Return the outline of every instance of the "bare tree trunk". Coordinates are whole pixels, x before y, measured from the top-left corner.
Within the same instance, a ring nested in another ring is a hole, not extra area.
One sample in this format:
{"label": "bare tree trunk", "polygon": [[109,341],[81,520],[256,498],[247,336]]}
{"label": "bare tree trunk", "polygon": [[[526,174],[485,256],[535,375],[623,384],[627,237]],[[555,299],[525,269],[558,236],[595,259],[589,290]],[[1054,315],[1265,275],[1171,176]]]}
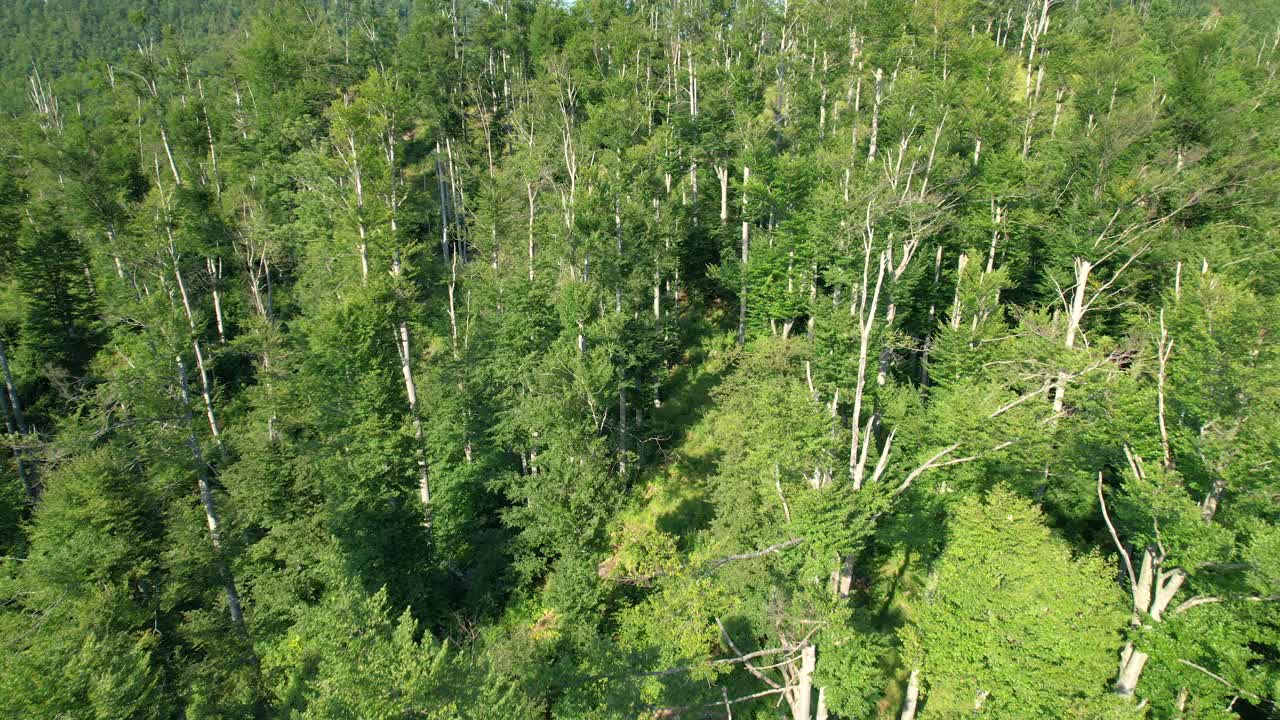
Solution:
{"label": "bare tree trunk", "polygon": [[950,325],[953,330],[958,329],[962,323],[962,316],[963,310],[960,293],[963,281],[964,273],[968,263],[968,257],[966,253],[961,253],[958,258],[957,267],[957,281],[950,320]]}
{"label": "bare tree trunk", "polygon": [[1092,265],[1090,261],[1077,257],[1074,262],[1075,270],[1075,284],[1072,301],[1069,308],[1064,343],[1067,349],[1074,348],[1076,336],[1081,325],[1082,319],[1088,308],[1088,304],[1085,300],[1088,280]]}
{"label": "bare tree trunk", "polygon": [[[1067,324],[1064,339],[1065,347],[1069,350],[1074,348],[1076,339],[1083,317],[1087,311],[1089,304],[1086,300],[1087,285],[1092,265],[1090,261],[1080,258],[1075,258],[1074,263],[1076,281],[1071,302],[1067,309]],[[1066,386],[1069,374],[1065,371],[1061,371],[1055,390],[1053,408],[1055,416],[1063,411]]]}
{"label": "bare tree trunk", "polygon": [[864,263],[861,288],[855,309],[859,333],[859,348],[854,399],[851,417],[851,436],[849,466],[850,478],[856,491],[862,487],[874,416],[868,419],[865,428],[861,427],[861,415],[866,379],[866,370],[871,336],[874,326],[878,303],[888,262],[885,253],[881,252],[874,290],[868,299],[870,260],[874,238],[870,220],[870,208],[868,208],[867,233],[864,243]]}
{"label": "bare tree trunk", "polygon": [[29,434],[21,404],[11,372],[7,357],[7,350],[4,340],[0,337],[0,369],[3,373],[6,391],[8,395],[17,428],[20,433],[24,435]]}
{"label": "bare tree trunk", "polygon": [[219,286],[222,278],[222,266],[221,259],[206,258],[206,264],[212,286],[211,290],[215,313],[215,319],[219,342],[226,343],[226,338],[221,303]]}
{"label": "bare tree trunk", "polygon": [[[449,203],[452,197],[452,191],[446,195],[445,186],[446,182],[445,175],[445,170],[441,162],[441,149],[438,141],[435,146],[435,156],[434,161],[441,214],[441,238],[442,256],[445,260],[449,260],[452,252],[450,244],[449,233],[450,222],[449,213]],[[532,233],[532,224],[529,231]]]}
{"label": "bare tree trunk", "polygon": [[[615,197],[615,248],[616,256],[619,267],[622,267],[624,262],[623,249],[623,235],[620,212],[620,202],[619,198]],[[615,287],[615,313],[622,313],[622,287],[624,283],[620,280]]]}
{"label": "bare tree trunk", "polygon": [[1202,519],[1207,524],[1212,522],[1220,505],[1222,497],[1225,493],[1226,483],[1222,476],[1215,477],[1210,491],[1206,496],[1201,506]]}
{"label": "bare tree trunk", "polygon": [[397,347],[400,358],[408,405],[415,438],[415,454],[418,471],[419,493],[425,516],[424,524],[429,530],[432,522],[431,502],[428,469],[423,450],[423,433],[412,367],[412,359],[409,330],[406,322],[401,320],[398,328]]}
{"label": "bare tree trunk", "polygon": [[[1135,574],[1131,557],[1121,541],[1108,512],[1103,491],[1102,476],[1099,472],[1097,490],[1104,520],[1123,561],[1130,585],[1133,601],[1132,625],[1137,628],[1146,625],[1145,616],[1155,623],[1161,623],[1165,612],[1187,577],[1186,572],[1179,567],[1167,571],[1160,568],[1165,560],[1164,549],[1150,546],[1144,549],[1140,570]],[[1148,656],[1129,643],[1122,650],[1116,682],[1113,687],[1114,693],[1128,697],[1133,696]],[[1131,472],[1140,480],[1145,477],[1141,460],[1126,444],[1124,448]],[[1204,598],[1196,597],[1173,609],[1175,613],[1199,604],[1217,602],[1217,598]]]}
{"label": "bare tree trunk", "polygon": [[801,662],[792,697],[791,707],[794,720],[811,720],[811,713],[813,688],[812,681],[812,676],[816,663],[816,648],[811,644],[806,644],[801,650]]}
{"label": "bare tree trunk", "polygon": [[[354,132],[349,131],[345,138],[345,149],[338,143],[334,143],[339,157],[346,167],[354,195],[354,203],[359,241],[357,247],[361,265],[361,282],[367,284],[369,269],[369,262],[367,240],[367,230],[364,219],[364,197],[363,174]],[[350,102],[349,94],[345,99]]]}
{"label": "bare tree trunk", "polygon": [[1113,689],[1116,694],[1127,697],[1132,697],[1148,657],[1146,653],[1136,650],[1130,642],[1124,648],[1121,654],[1119,669],[1117,679]]}
{"label": "bare tree trunk", "polygon": [[816,707],[814,719],[817,720],[828,720],[829,715],[827,705],[825,687],[818,689],[817,707]]}
{"label": "bare tree trunk", "polygon": [[210,169],[211,178],[213,182],[216,197],[221,197],[221,189],[219,177],[215,144],[205,99],[202,82],[197,79],[197,87],[202,107],[201,107],[206,133],[206,137],[209,147]]}
{"label": "bare tree trunk", "polygon": [[1055,111],[1051,128],[1051,138],[1056,137],[1056,130],[1059,124],[1060,119],[1063,107],[1066,88],[1061,86],[1056,92]]}
{"label": "bare tree trunk", "polygon": [[208,467],[204,460],[194,429],[194,423],[190,407],[190,395],[188,387],[185,366],[179,354],[177,361],[183,413],[187,424],[188,432],[187,443],[196,466],[200,499],[204,510],[210,541],[218,560],[220,571],[223,577],[230,615],[233,623],[241,634],[245,634],[245,628],[240,600],[232,574],[222,554],[219,522],[212,490]]}
{"label": "bare tree trunk", "polygon": [[627,411],[626,390],[620,387],[618,391],[618,409],[619,413],[618,430],[618,452],[619,476],[625,479],[627,475]]}
{"label": "bare tree trunk", "polygon": [[366,229],[364,223],[359,223],[359,233],[360,241],[358,245],[358,253],[360,258],[362,283],[367,283],[369,271],[369,262]]}
{"label": "bare tree trunk", "polygon": [[[889,284],[884,290],[886,306],[885,327],[891,331],[896,319],[896,303],[893,296],[892,289],[904,274],[921,242],[921,237],[919,231],[913,231],[902,244],[901,257],[895,266],[892,255],[893,251],[892,235],[885,256],[886,266],[889,270]],[[886,386],[892,357],[892,350],[887,341],[880,349],[877,377],[877,386]]]}
{"label": "bare tree trunk", "polygon": [[1170,470],[1173,466],[1173,460],[1166,421],[1165,394],[1167,375],[1167,367],[1173,344],[1164,322],[1164,313],[1162,308],[1159,315],[1160,335],[1157,350],[1158,367],[1157,378],[1157,400],[1158,422],[1162,446],[1164,467]]}
{"label": "bare tree trunk", "polygon": [[185,314],[188,320],[190,328],[195,331],[194,317],[189,297],[179,264],[179,255],[176,248],[176,242],[170,225],[166,224],[165,228],[168,240],[168,250],[173,266],[173,271],[180,294]]}
{"label": "bare tree trunk", "polygon": [[747,187],[750,175],[749,167],[743,167],[742,223],[741,258],[742,269],[739,315],[739,321],[737,335],[737,343],[740,348],[745,344],[745,337],[747,313],[747,268],[749,260],[749,222],[747,212]]}
{"label": "bare tree trunk", "polygon": [[456,176],[456,167],[450,138],[446,137],[446,153],[449,182],[451,217],[454,224],[454,252],[462,255],[462,263],[468,262],[468,244],[465,240],[464,233],[465,228],[464,223],[465,200],[464,191]]}
{"label": "bare tree trunk", "polygon": [[171,148],[166,130],[162,125],[160,129],[162,142],[175,183],[178,187],[182,185],[182,180],[177,167]]}
{"label": "bare tree trunk", "polygon": [[931,173],[935,158],[937,146],[943,131],[944,126],[947,118],[948,112],[944,111],[944,115],[936,127],[929,155],[919,193],[919,198],[923,201],[926,195]]}
{"label": "bare tree trunk", "polygon": [[227,455],[216,420],[211,398],[211,386],[200,345],[198,340],[193,340],[193,345],[201,386],[202,397],[211,434],[219,450],[221,458],[225,463]]}
{"label": "bare tree trunk", "polygon": [[[928,364],[932,341],[933,332],[926,335],[920,359],[920,385],[929,386]],[[936,248],[934,269],[932,281],[932,294],[936,296],[936,289],[940,281],[941,270],[943,257],[943,247],[939,244]],[[936,315],[936,303],[931,302],[929,310],[929,328],[934,327]]]}
{"label": "bare tree trunk", "polygon": [[529,213],[528,230],[528,279],[531,284],[534,280],[534,269],[535,247],[534,231],[535,213],[535,205],[536,193],[532,183],[527,183],[527,189]]}
{"label": "bare tree trunk", "polygon": [[882,70],[877,68],[874,75],[875,79],[875,85],[873,111],[867,160],[868,163],[873,163],[876,158],[879,125],[880,109],[882,98]]}
{"label": "bare tree trunk", "polygon": [[458,328],[455,296],[458,276],[457,272],[458,252],[453,252],[450,259],[450,276],[447,286],[447,295],[448,303],[447,308],[450,325],[450,336],[451,350],[455,359],[459,358],[458,347]]}
{"label": "bare tree trunk", "polygon": [[902,710],[900,716],[900,720],[914,720],[916,715],[919,693],[919,677],[920,671],[918,667],[911,670],[904,698]]}
{"label": "bare tree trunk", "polygon": [[[22,437],[27,435],[27,427],[21,405],[9,366],[4,340],[0,337],[0,367],[5,385],[5,393],[0,394],[0,410],[5,416],[6,431],[13,436],[15,429]],[[23,458],[23,453],[17,446],[13,450],[20,480],[28,500],[35,502],[39,491],[33,470],[29,477]],[[14,417],[11,422],[10,411]]]}
{"label": "bare tree trunk", "polygon": [[991,201],[993,225],[992,238],[989,250],[985,272],[989,274],[993,272],[998,241],[1001,236],[1004,223],[1007,219],[1007,209],[1003,206],[997,203],[994,196]]}
{"label": "bare tree trunk", "polygon": [[652,309],[655,323],[660,323],[661,319],[661,289],[659,265],[655,257],[655,264],[652,293]]}
{"label": "bare tree trunk", "polygon": [[719,180],[720,186],[720,220],[722,225],[727,224],[728,214],[728,167],[716,165],[714,169]]}
{"label": "bare tree trunk", "polygon": [[[1032,85],[1033,65],[1038,41],[1043,33],[1048,30],[1049,20],[1048,16],[1051,0],[1044,0],[1039,20],[1030,29],[1030,44],[1027,57],[1025,99],[1030,101],[1032,96]],[[1030,6],[1028,12],[1028,20],[1030,17]],[[1028,29],[1024,24],[1024,30]]]}
{"label": "bare tree trunk", "polygon": [[[22,455],[22,451],[15,445],[13,452],[19,478],[28,501],[33,503],[37,498],[37,494],[35,488],[28,477]],[[0,414],[4,415],[6,434],[15,435],[15,428],[10,415],[8,393],[0,393]]]}

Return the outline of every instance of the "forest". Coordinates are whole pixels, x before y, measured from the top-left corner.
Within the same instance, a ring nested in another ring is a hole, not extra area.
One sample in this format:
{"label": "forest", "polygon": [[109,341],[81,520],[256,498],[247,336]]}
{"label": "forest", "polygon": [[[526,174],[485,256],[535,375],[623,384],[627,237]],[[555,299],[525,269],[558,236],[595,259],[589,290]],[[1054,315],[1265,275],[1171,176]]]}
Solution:
{"label": "forest", "polygon": [[55,720],[773,720],[1260,720],[1280,715],[1280,2],[1247,0],[9,0],[0,11],[0,717]]}

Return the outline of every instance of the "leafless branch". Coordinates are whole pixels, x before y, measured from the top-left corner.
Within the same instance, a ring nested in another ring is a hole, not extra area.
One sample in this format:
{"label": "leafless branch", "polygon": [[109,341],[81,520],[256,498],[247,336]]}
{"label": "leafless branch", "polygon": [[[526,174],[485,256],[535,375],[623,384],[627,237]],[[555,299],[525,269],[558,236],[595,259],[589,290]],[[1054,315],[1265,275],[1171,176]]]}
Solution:
{"label": "leafless branch", "polygon": [[1130,583],[1131,593],[1136,596],[1137,590],[1137,581],[1134,571],[1131,557],[1120,540],[1108,513],[1103,492],[1103,484],[1102,473],[1098,472],[1097,492],[1103,516],[1112,538],[1124,561]]}
{"label": "leafless branch", "polygon": [[1231,689],[1237,693],[1261,700],[1262,698],[1256,694],[1241,688],[1231,683],[1222,677],[1197,664],[1179,657],[1179,662],[1200,672],[1206,675]]}

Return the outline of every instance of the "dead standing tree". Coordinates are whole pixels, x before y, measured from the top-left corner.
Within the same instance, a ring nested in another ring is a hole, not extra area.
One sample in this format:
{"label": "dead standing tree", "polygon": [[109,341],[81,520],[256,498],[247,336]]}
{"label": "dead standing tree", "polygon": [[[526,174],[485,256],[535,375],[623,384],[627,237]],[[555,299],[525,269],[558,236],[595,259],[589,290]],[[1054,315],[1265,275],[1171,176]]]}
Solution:
{"label": "dead standing tree", "polygon": [[[1174,180],[1170,178],[1154,184],[1152,188],[1117,208],[1087,250],[1073,257],[1073,281],[1068,290],[1055,283],[1065,316],[1064,345],[1068,352],[1074,350],[1086,316],[1101,300],[1114,296],[1119,290],[1116,286],[1123,275],[1150,249],[1152,242],[1149,236],[1199,200],[1203,191],[1195,189],[1168,212],[1148,213],[1145,208],[1158,204],[1160,193],[1173,189]],[[1054,414],[1063,412],[1068,373],[1064,370],[1054,394]]]}
{"label": "dead standing tree", "polygon": [[[7,433],[17,439],[30,437],[30,430],[25,419],[20,398],[9,365],[4,339],[0,336],[0,377],[4,384],[3,392],[0,392],[0,414],[3,414]],[[33,468],[24,463],[24,451],[15,443],[13,450],[18,473],[28,501],[34,503],[39,493],[39,485]]]}
{"label": "dead standing tree", "polygon": [[[1135,628],[1151,627],[1164,622],[1167,616],[1180,614],[1199,606],[1237,600],[1252,602],[1278,601],[1280,596],[1254,596],[1232,597],[1212,595],[1196,595],[1176,605],[1171,603],[1189,578],[1189,573],[1184,567],[1168,566],[1168,557],[1162,544],[1149,545],[1141,549],[1141,559],[1137,570],[1132,556],[1121,539],[1108,510],[1103,489],[1103,475],[1098,473],[1097,493],[1102,515],[1114,544],[1121,557],[1132,598],[1131,625]],[[1133,697],[1149,656],[1129,640],[1121,651],[1114,692],[1125,697]],[[1130,473],[1138,480],[1146,480],[1147,476],[1142,459],[1126,445],[1124,449]]]}
{"label": "dead standing tree", "polygon": [[211,476],[195,431],[195,426],[191,410],[186,368],[180,354],[176,358],[182,412],[187,432],[187,442],[196,470],[200,500],[204,512],[210,543],[217,558],[218,568],[222,577],[231,620],[240,634],[245,635],[245,627],[240,599],[233,576],[223,553],[219,518],[211,485]]}

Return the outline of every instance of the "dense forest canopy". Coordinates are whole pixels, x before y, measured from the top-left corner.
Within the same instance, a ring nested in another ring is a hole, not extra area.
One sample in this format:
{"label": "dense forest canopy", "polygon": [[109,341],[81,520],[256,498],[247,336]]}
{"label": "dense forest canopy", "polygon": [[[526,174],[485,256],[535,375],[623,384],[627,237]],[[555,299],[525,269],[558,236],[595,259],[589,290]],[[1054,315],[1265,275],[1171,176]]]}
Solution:
{"label": "dense forest canopy", "polygon": [[1170,0],[577,0],[284,0],[253,2],[13,0],[0,9],[0,415],[0,716],[19,718],[596,718],[1241,720],[1280,717],[1280,106],[1280,4]]}

